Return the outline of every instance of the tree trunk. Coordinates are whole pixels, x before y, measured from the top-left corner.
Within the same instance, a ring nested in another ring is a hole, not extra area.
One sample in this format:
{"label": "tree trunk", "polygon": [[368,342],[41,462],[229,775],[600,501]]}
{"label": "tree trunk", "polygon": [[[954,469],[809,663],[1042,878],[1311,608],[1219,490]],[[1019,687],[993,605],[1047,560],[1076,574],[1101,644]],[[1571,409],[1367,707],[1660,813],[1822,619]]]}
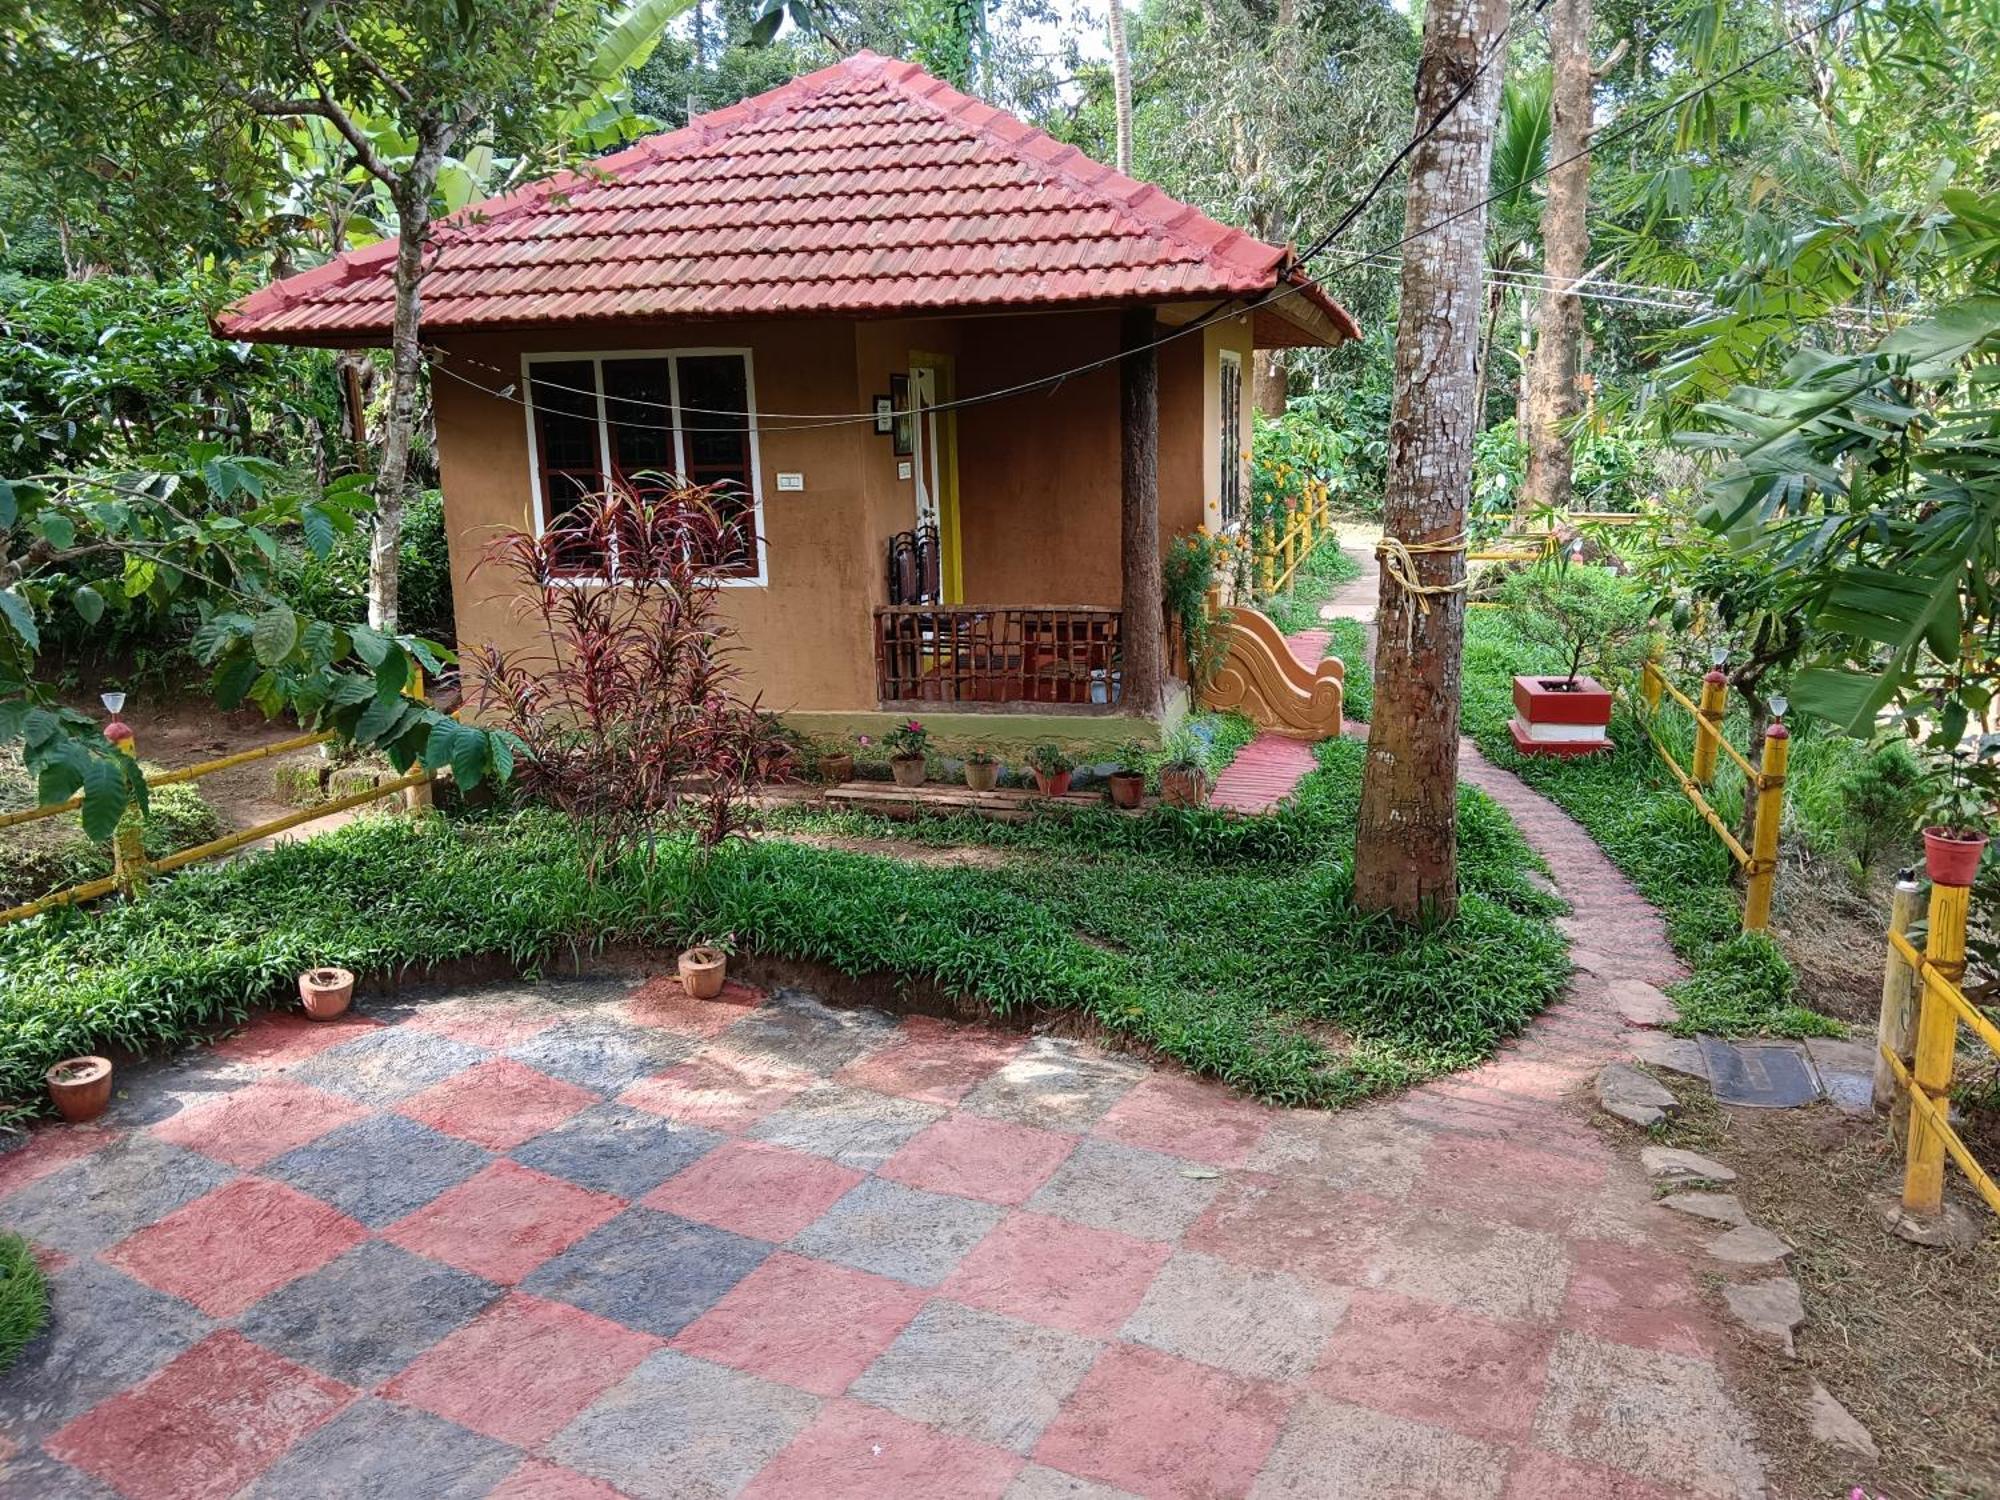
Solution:
{"label": "tree trunk", "polygon": [[1257,350],[1253,357],[1253,399],[1255,411],[1274,420],[1285,415],[1288,397],[1288,359],[1286,349]]}
{"label": "tree trunk", "polygon": [[[1430,0],[1416,85],[1417,130],[1448,113],[1411,156],[1406,197],[1406,250],[1401,282],[1394,400],[1384,506],[1385,533],[1410,545],[1460,540],[1471,483],[1476,345],[1481,312],[1488,178],[1501,69],[1490,64],[1506,21],[1506,0]],[[1458,592],[1413,597],[1384,568],[1377,611],[1376,700],[1357,822],[1354,898],[1361,910],[1390,912],[1406,920],[1447,920],[1456,913],[1456,787],[1464,601]],[[1463,550],[1414,553],[1415,577],[1425,586],[1457,584],[1464,576]]]}
{"label": "tree trunk", "polygon": [[1133,169],[1133,128],[1130,66],[1126,38],[1126,21],[1122,0],[1108,0],[1109,33],[1112,62],[1116,137],[1114,165],[1119,172],[1129,176]]}
{"label": "tree trunk", "polygon": [[392,376],[388,417],[383,429],[381,461],[377,474],[368,591],[368,623],[380,632],[395,633],[399,621],[398,564],[405,493],[422,376],[422,352],[419,337],[424,248],[430,220],[430,202],[442,148],[435,144],[422,145],[397,193],[399,240],[395,272],[395,308],[392,337]]}
{"label": "tree trunk", "polygon": [[1152,716],[1162,707],[1165,670],[1163,580],[1159,525],[1158,466],[1158,381],[1155,314],[1150,307],[1128,310],[1121,319],[1120,403],[1121,407],[1122,705],[1127,712]]}
{"label": "tree trunk", "polygon": [[1577,388],[1583,320],[1581,299],[1570,289],[1584,273],[1588,246],[1587,208],[1590,140],[1593,75],[1589,52],[1593,0],[1555,0],[1549,29],[1553,71],[1550,161],[1558,164],[1549,175],[1541,222],[1545,284],[1538,311],[1537,345],[1526,396],[1523,424],[1529,452],[1519,508],[1524,513],[1544,507],[1566,508],[1571,501],[1573,472],[1568,430],[1580,406]]}

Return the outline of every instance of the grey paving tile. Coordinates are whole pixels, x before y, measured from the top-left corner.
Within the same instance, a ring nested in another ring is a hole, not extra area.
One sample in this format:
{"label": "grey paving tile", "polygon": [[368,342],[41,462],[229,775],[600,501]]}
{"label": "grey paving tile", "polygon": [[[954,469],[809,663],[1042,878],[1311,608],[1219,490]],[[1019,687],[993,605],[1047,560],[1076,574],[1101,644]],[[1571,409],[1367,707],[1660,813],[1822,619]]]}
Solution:
{"label": "grey paving tile", "polygon": [[707,1153],[726,1138],[714,1132],[611,1102],[587,1109],[510,1153],[521,1164],[591,1189],[630,1199],[639,1198]]}
{"label": "grey paving tile", "polygon": [[806,1090],[747,1133],[754,1138],[821,1156],[856,1170],[873,1171],[923,1129],[947,1113],[942,1107],[826,1082]]}
{"label": "grey paving tile", "polygon": [[634,1206],[534,1271],[522,1284],[522,1291],[562,1301],[637,1330],[668,1338],[709,1308],[771,1252],[769,1245],[669,1214]]}
{"label": "grey paving tile", "polygon": [[721,1034],[723,1045],[756,1056],[772,1059],[825,1077],[890,1040],[897,1032],[894,1018],[880,1011],[833,1008],[797,990],[780,990]]}
{"label": "grey paving tile", "polygon": [[389,1104],[415,1094],[492,1055],[487,1052],[410,1026],[383,1026],[324,1050],[289,1071],[291,1079],[366,1103]]}
{"label": "grey paving tile", "polygon": [[1142,1238],[1170,1241],[1179,1237],[1207,1208],[1221,1187],[1221,1178],[1213,1172],[1160,1153],[1099,1140],[1085,1140],[1028,1203],[1029,1208],[1097,1228],[1116,1230]]}
{"label": "grey paving tile", "polygon": [[469,1500],[486,1495],[521,1460],[517,1450],[430,1414],[366,1396],[333,1421],[304,1438],[245,1492],[246,1500],[438,1500]]}
{"label": "grey paving tile", "polygon": [[791,1247],[799,1252],[924,1287],[936,1287],[974,1245],[1002,1219],[1006,1211],[997,1206],[925,1192],[879,1179],[869,1179],[849,1191],[820,1219],[792,1239]]}
{"label": "grey paving tile", "polygon": [[344,1126],[267,1164],[261,1172],[331,1204],[370,1228],[381,1228],[419,1209],[477,1173],[491,1160],[490,1153],[471,1143],[440,1133],[400,1115],[383,1113]]}
{"label": "grey paving tile", "polygon": [[91,1155],[69,1163],[10,1197],[6,1203],[5,1225],[33,1241],[77,1255],[103,1249],[236,1177],[231,1169],[204,1156],[141,1133],[123,1137]]}
{"label": "grey paving tile", "polygon": [[1086,1132],[1147,1074],[1145,1066],[1135,1060],[1111,1055],[1063,1038],[1032,1037],[1022,1051],[972,1090],[962,1102],[971,1113],[1011,1120],[1039,1128],[1076,1134]]}
{"label": "grey paving tile", "polygon": [[608,1014],[586,1013],[565,1019],[509,1051],[508,1056],[551,1076],[603,1094],[614,1094],[691,1056],[701,1043],[699,1038],[684,1036],[659,1028],[628,1025]]}
{"label": "grey paving tile", "polygon": [[1346,1308],[1346,1293],[1276,1272],[1253,1270],[1204,1254],[1182,1250],[1166,1264],[1123,1329],[1123,1338],[1238,1374],[1278,1380],[1299,1380],[1316,1365],[1328,1336]]}

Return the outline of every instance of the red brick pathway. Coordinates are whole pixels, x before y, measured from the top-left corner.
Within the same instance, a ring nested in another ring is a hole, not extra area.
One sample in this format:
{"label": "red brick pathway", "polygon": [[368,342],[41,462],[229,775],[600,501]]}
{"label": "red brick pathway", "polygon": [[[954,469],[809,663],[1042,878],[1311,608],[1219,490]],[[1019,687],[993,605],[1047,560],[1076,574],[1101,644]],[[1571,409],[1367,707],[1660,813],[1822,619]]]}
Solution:
{"label": "red brick pathway", "polygon": [[[1310,744],[1266,731],[1258,735],[1218,777],[1210,799],[1213,805],[1232,811],[1255,814],[1268,811],[1282,801],[1317,764]],[[1320,628],[1289,633],[1286,639],[1299,663],[1314,669],[1324,657],[1331,632]]]}

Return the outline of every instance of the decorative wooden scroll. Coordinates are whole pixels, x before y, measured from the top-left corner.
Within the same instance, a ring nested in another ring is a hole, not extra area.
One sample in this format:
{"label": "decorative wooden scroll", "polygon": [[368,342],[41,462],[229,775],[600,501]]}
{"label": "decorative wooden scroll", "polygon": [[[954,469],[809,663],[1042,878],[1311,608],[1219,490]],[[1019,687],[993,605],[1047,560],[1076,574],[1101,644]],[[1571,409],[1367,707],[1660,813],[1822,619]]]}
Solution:
{"label": "decorative wooden scroll", "polygon": [[1328,657],[1313,668],[1300,663],[1274,622],[1256,609],[1236,605],[1229,612],[1222,631],[1228,651],[1201,698],[1205,708],[1241,711],[1260,728],[1290,737],[1315,741],[1339,736],[1342,723],[1344,664],[1336,657]]}

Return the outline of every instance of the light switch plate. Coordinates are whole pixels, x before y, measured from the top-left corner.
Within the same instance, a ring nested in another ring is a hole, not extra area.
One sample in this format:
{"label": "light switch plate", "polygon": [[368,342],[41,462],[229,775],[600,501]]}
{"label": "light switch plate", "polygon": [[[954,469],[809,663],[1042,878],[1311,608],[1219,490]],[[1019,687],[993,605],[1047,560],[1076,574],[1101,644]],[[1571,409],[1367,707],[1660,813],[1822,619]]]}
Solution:
{"label": "light switch plate", "polygon": [[778,472],[776,478],[778,491],[803,491],[804,486],[802,473],[794,472]]}

